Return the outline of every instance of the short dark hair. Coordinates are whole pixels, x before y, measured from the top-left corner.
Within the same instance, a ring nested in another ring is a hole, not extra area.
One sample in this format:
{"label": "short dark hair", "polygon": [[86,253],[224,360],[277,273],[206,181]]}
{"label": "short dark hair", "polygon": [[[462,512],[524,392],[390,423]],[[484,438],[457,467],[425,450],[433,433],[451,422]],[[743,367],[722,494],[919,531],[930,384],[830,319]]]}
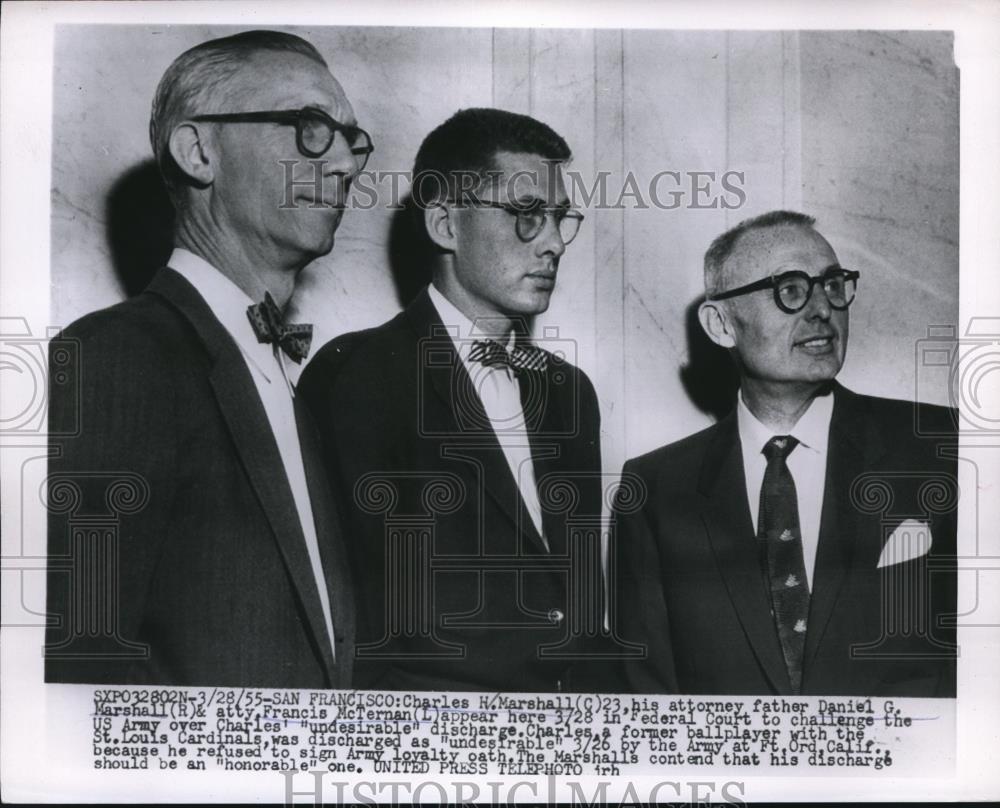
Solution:
{"label": "short dark hair", "polygon": [[149,129],[152,148],[166,185],[170,190],[186,180],[169,153],[169,139],[175,126],[192,114],[217,112],[216,104],[228,95],[228,85],[253,55],[262,52],[288,52],[301,54],[328,69],[327,63],[313,45],[296,35],[268,30],[253,30],[204,42],[189,49],[176,58],[162,76],[153,99]]}
{"label": "short dark hair", "polygon": [[459,177],[474,175],[484,180],[490,172],[496,170],[495,156],[500,152],[534,154],[554,162],[566,162],[573,156],[565,140],[548,125],[529,116],[495,108],[470,108],[460,110],[428,134],[419,148],[414,164],[411,194],[417,211],[456,192]]}
{"label": "short dark hair", "polygon": [[713,240],[704,256],[704,280],[707,298],[718,292],[723,282],[723,266],[734,250],[739,239],[749,231],[781,226],[789,226],[812,227],[815,223],[815,218],[799,212],[783,210],[775,210],[742,221]]}

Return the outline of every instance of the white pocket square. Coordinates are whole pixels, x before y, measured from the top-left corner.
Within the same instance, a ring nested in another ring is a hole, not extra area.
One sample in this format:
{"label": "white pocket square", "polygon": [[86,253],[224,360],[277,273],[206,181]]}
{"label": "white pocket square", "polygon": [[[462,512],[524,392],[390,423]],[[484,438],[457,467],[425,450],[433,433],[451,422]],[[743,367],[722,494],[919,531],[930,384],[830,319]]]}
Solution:
{"label": "white pocket square", "polygon": [[912,519],[908,519],[898,525],[884,545],[879,559],[877,567],[881,568],[920,558],[928,553],[932,545],[932,537],[929,525],[925,522]]}

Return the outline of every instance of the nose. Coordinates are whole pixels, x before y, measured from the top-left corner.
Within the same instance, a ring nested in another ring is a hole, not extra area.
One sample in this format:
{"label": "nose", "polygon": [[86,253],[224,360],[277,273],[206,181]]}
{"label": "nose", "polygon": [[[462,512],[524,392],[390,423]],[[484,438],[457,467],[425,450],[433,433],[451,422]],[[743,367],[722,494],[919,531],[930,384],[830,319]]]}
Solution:
{"label": "nose", "polygon": [[535,240],[537,255],[542,256],[548,254],[558,259],[565,251],[566,245],[561,235],[557,221],[551,212],[547,212],[542,230]]}
{"label": "nose", "polygon": [[817,318],[825,321],[830,319],[832,311],[828,296],[822,283],[814,283],[811,295],[806,308],[806,317],[810,319]]}
{"label": "nose", "polygon": [[329,148],[321,159],[325,162],[324,172],[328,175],[344,175],[351,178],[358,173],[358,166],[357,161],[351,150],[350,144],[343,132],[337,131]]}

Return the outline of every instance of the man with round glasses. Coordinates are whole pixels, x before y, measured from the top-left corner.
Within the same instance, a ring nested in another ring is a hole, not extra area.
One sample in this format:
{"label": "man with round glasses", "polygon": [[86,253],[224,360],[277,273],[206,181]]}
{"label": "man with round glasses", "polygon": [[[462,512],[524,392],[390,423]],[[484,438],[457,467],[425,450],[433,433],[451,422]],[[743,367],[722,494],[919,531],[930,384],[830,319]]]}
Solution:
{"label": "man with round glasses", "polygon": [[[353,599],[340,526],[319,454],[319,438],[304,406],[295,397],[296,372],[309,351],[311,325],[285,322],[282,311],[304,266],[332,249],[351,182],[372,152],[371,138],[358,126],[349,100],[315,46],[296,36],[270,31],[251,31],[199,44],[179,56],[163,74],[153,102],[150,131],[153,150],[177,213],[173,254],[145,291],[124,303],[84,317],[64,331],[63,338],[79,345],[79,403],[53,389],[49,425],[56,436],[77,413],[82,424],[79,436],[53,439],[52,490],[71,485],[84,512],[100,507],[106,488],[120,478],[133,489],[112,544],[93,531],[80,535],[58,496],[51,504],[49,609],[56,617],[45,649],[48,681],[309,688],[350,687],[353,662]],[[98,587],[86,559],[103,555],[116,561]],[[94,626],[96,606],[109,602],[118,607]]]}
{"label": "man with round glasses", "polygon": [[552,353],[529,341],[531,318],[547,310],[565,249],[577,234],[583,215],[570,206],[561,169],[571,154],[565,140],[545,124],[530,117],[496,109],[462,109],[426,137],[416,157],[412,192],[417,226],[432,254],[433,281],[399,316],[375,329],[340,337],[323,348],[304,372],[301,387],[326,435],[327,453],[351,519],[356,579],[367,624],[360,628],[355,685],[391,689],[554,691],[570,686],[559,645],[567,638],[567,521],[570,516],[600,515],[599,415],[596,394],[588,378],[568,361],[564,342]]}
{"label": "man with round glasses", "polygon": [[859,272],[842,268],[831,245],[815,228],[812,216],[778,210],[743,222],[715,239],[705,256],[706,295],[698,316],[709,339],[729,351],[739,373],[740,389],[734,411],[708,429],[626,463],[623,474],[635,474],[646,484],[645,506],[616,515],[618,625],[623,638],[647,645],[645,660],[624,662],[621,688],[641,692],[808,695],[955,696],[955,636],[944,617],[955,612],[955,462],[939,451],[940,440],[916,432],[915,423],[933,423],[930,434],[955,433],[954,413],[948,409],[856,394],[834,381],[844,361],[849,332],[849,308],[857,292]]}

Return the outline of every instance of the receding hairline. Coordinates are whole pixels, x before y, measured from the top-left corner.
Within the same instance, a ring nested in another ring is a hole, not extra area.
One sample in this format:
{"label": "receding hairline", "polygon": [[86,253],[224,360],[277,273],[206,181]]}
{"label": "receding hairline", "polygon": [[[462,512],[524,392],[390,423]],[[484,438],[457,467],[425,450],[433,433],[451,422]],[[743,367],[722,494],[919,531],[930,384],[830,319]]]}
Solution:
{"label": "receding hairline", "polygon": [[[298,102],[292,103],[281,97],[268,101],[253,100],[253,96],[265,96],[268,91],[275,92],[270,81],[274,76],[272,71],[274,63],[287,59],[290,72],[313,70],[319,71],[332,80],[336,88],[335,97],[337,105],[346,105],[351,109],[351,120],[342,123],[353,123],[353,109],[342,86],[326,63],[317,61],[304,54],[288,51],[258,50],[248,55],[245,63],[226,80],[226,93],[233,93],[248,99],[247,103],[255,104],[259,108],[263,106],[272,109],[298,108],[304,105]],[[325,98],[308,102],[325,105]]]}
{"label": "receding hairline", "polygon": [[827,240],[813,225],[796,223],[778,223],[748,230],[739,234],[731,249],[718,268],[718,283],[722,284],[732,277],[732,267],[734,261],[747,258],[756,246],[749,243],[755,240],[765,242],[769,237],[777,238],[779,233],[784,232],[798,231],[809,233],[818,238],[832,248]]}
{"label": "receding hairline", "polygon": [[776,237],[776,234],[782,231],[803,231],[811,233],[827,241],[813,225],[787,222],[772,224],[746,230],[736,237],[729,253],[722,262],[723,266],[741,251],[747,249],[746,242],[754,238],[763,239],[770,237]]}
{"label": "receding hairline", "polygon": [[745,236],[755,233],[765,234],[782,229],[801,229],[810,231],[830,244],[815,227],[815,218],[795,211],[775,210],[743,221],[721,234],[713,240],[704,256],[703,273],[706,296],[710,297],[719,292],[724,285],[727,265],[743,244]]}

